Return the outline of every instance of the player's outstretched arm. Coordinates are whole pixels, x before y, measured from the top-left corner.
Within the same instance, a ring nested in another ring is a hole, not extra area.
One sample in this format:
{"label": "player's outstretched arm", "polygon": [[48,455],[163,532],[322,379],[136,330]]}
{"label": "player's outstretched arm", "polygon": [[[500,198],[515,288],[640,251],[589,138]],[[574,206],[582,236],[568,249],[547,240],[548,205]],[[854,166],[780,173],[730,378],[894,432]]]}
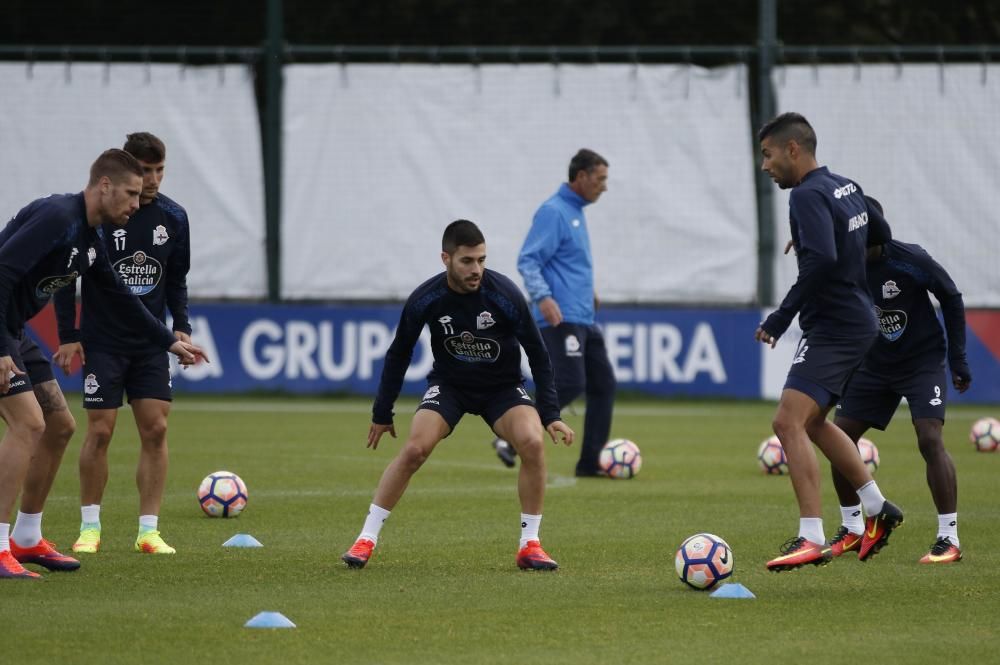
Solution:
{"label": "player's outstretched arm", "polygon": [[560,420],[556,420],[549,424],[546,429],[554,443],[558,444],[560,435],[563,444],[567,446],[572,445],[575,437],[575,433],[570,427]]}
{"label": "player's outstretched arm", "polygon": [[370,427],[366,447],[377,449],[379,441],[383,434],[387,432],[394,438],[397,438],[393,424],[388,425],[380,424],[373,422]]}
{"label": "player's outstretched arm", "polygon": [[71,367],[74,356],[79,354],[81,363],[85,364],[85,352],[80,342],[69,342],[71,343],[60,344],[57,350],[53,356],[53,360],[58,367],[68,376],[71,372]]}

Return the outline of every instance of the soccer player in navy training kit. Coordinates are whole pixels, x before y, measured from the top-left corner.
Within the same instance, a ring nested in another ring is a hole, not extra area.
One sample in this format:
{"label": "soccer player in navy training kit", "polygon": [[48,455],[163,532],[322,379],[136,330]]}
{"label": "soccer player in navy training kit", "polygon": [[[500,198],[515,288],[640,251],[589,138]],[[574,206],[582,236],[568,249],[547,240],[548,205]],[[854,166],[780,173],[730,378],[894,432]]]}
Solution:
{"label": "soccer player in navy training kit", "polygon": [[[89,277],[82,279],[82,309],[80,330],[76,329],[75,284],[54,294],[61,345],[54,359],[68,374],[73,357],[79,352],[83,361],[83,406],[87,414],[87,429],[79,460],[81,508],[81,529],[72,551],[79,553],[97,553],[101,539],[100,506],[108,478],[108,452],[123,394],[127,394],[140,438],[140,454],[135,477],[140,497],[138,534],[134,546],[135,551],[153,554],[172,554],[176,551],[160,536],[158,518],[168,469],[167,422],[172,396],[168,357],[159,346],[136,334],[117,313],[118,304]],[[180,341],[191,342],[186,279],[190,264],[188,217],[183,207],[159,192],[165,168],[166,147],[158,137],[144,131],[128,135],[123,149],[137,159],[143,168],[143,185],[138,212],[132,215],[126,227],[103,226],[105,248],[119,277],[157,319],[164,322],[167,310],[171,312],[174,335]]]}
{"label": "soccer player in navy training kit", "polygon": [[[558,566],[541,547],[538,535],[546,480],[543,441],[543,425],[553,440],[570,445],[575,434],[560,418],[549,357],[525,299],[511,279],[485,268],[486,247],[483,235],[475,224],[464,219],[450,223],[443,234],[441,259],[447,271],[422,283],[409,297],[403,309],[395,336],[386,354],[366,446],[375,449],[386,431],[395,437],[392,408],[399,393],[416,344],[425,324],[430,328],[434,365],[428,376],[428,387],[415,413],[405,445],[383,473],[362,530],[354,545],[341,557],[350,568],[363,568],[370,558],[383,525],[415,474],[443,438],[449,436],[465,413],[480,415],[496,434],[511,443],[522,458],[517,487],[521,505],[521,537],[516,562],[521,569],[552,570]],[[525,349],[536,385],[537,408],[526,390],[520,370],[520,345]]]}
{"label": "soccer player in navy training kit", "polygon": [[[867,280],[876,308],[880,334],[852,379],[837,408],[835,423],[856,443],[869,428],[886,429],[902,398],[906,397],[919,448],[926,464],[926,477],[938,515],[937,539],[920,563],[948,563],[962,559],[957,529],[957,484],[955,467],[945,448],[942,435],[947,388],[945,357],[951,370],[952,384],[959,393],[967,391],[972,379],[965,352],[965,312],[962,296],[945,270],[921,246],[892,240],[868,249]],[[861,505],[857,495],[842,474],[833,469],[833,481],[840,500],[843,523],[830,544],[834,557],[858,548],[862,539]],[[947,341],[928,294],[933,293],[941,305]],[[882,209],[876,200],[869,198],[869,208]]]}
{"label": "soccer player in navy training kit", "polygon": [[[139,207],[143,169],[129,153],[115,149],[104,152],[92,165],[87,188],[79,194],[54,195],[34,201],[21,210],[0,233],[0,415],[8,426],[0,442],[0,543],[0,578],[38,578],[38,574],[24,569],[23,563],[35,563],[51,570],[71,570],[79,567],[79,562],[58,552],[41,534],[42,508],[75,424],[54,380],[50,365],[24,330],[25,323],[45,305],[51,295],[83,274],[91,275],[120,305],[118,315],[126,319],[133,330],[179,356],[182,365],[194,363],[203,350],[175,338],[116,277],[103,245],[103,223],[124,226]],[[23,486],[22,508],[12,534],[6,521]],[[56,413],[64,414],[53,421],[50,417]],[[50,428],[62,428],[53,434]]]}
{"label": "soccer player in navy training kit", "polygon": [[892,531],[903,522],[903,513],[883,496],[847,434],[825,418],[830,409],[844,393],[845,385],[876,339],[877,325],[865,277],[866,246],[888,240],[888,227],[878,210],[869,208],[859,185],[816,164],[816,134],[807,120],[798,113],[785,113],[767,122],[758,133],[765,171],[782,188],[791,188],[789,206],[791,232],[798,263],[798,278],[780,305],[755,331],[755,339],[773,347],[798,312],[803,336],[793,359],[772,425],[784,449],[800,512],[799,533],[782,547],[782,554],[766,564],[771,571],[791,570],[807,564],[823,565],[833,557],[822,526],[818,462],[810,441],[814,442],[859,496],[867,517],[858,557],[865,561],[885,546]]}

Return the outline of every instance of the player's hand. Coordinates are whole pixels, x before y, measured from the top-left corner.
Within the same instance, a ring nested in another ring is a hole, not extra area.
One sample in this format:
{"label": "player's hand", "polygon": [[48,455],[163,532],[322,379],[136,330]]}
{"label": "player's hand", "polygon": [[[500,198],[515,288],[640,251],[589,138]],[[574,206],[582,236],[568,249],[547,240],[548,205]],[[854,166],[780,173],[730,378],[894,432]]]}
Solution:
{"label": "player's hand", "polygon": [[174,334],[175,338],[179,341],[185,342],[187,344],[192,344],[192,340],[190,335],[182,331],[176,331],[175,329]]}
{"label": "player's hand", "polygon": [[77,342],[61,344],[53,356],[53,360],[58,367],[68,376],[71,372],[71,368],[74,356],[79,354],[81,362],[85,364],[85,354],[81,343]]}
{"label": "player's hand", "polygon": [[177,356],[182,366],[184,367],[195,364],[200,358],[206,362],[210,362],[203,350],[199,347],[183,341],[178,340],[169,347],[169,351]]}
{"label": "player's hand", "polygon": [[10,388],[10,380],[12,375],[23,375],[26,373],[18,368],[10,355],[0,357],[0,394],[5,394],[9,392]]}
{"label": "player's hand", "polygon": [[561,310],[557,302],[551,297],[546,297],[538,303],[539,309],[543,317],[550,326],[555,327],[559,325],[563,320]]}
{"label": "player's hand", "polygon": [[372,423],[369,430],[367,442],[367,448],[377,449],[379,441],[383,434],[387,432],[394,438],[397,436],[393,425],[387,425]]}
{"label": "player's hand", "polygon": [[952,377],[953,385],[959,393],[963,393],[967,391],[971,384],[971,377],[953,373]]}
{"label": "player's hand", "polygon": [[568,446],[573,443],[575,436],[574,431],[562,421],[556,420],[549,424],[546,429],[554,443],[558,444],[560,435],[564,445]]}
{"label": "player's hand", "polygon": [[783,253],[786,255],[790,252],[794,245],[792,239],[788,240],[785,246],[784,251]]}
{"label": "player's hand", "polygon": [[769,345],[773,349],[777,342],[777,338],[772,336],[768,333],[759,325],[755,332],[754,337],[756,341]]}

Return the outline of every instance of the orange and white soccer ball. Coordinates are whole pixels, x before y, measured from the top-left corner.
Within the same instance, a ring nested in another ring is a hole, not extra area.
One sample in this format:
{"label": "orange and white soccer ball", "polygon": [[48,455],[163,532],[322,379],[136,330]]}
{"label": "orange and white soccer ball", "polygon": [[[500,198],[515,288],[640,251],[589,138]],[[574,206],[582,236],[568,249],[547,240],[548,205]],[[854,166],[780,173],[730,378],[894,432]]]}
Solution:
{"label": "orange and white soccer ball", "polygon": [[700,533],[687,538],[678,549],[675,556],[675,568],[680,580],[695,589],[702,590],[711,589],[720,581],[732,576],[734,565],[734,558],[731,548],[722,538],[709,533]]}
{"label": "orange and white soccer ball", "polygon": [[758,448],[757,455],[757,459],[759,467],[765,474],[772,475],[783,475],[789,473],[786,455],[780,442],[777,436],[772,436],[762,442]]}
{"label": "orange and white soccer ball", "polygon": [[862,459],[869,472],[873,474],[879,468],[880,462],[879,452],[877,446],[869,439],[863,437],[859,439],[857,446]]}
{"label": "orange and white soccer ball", "polygon": [[995,452],[1000,446],[1000,421],[991,417],[986,417],[978,420],[974,423],[970,431],[970,440],[979,452]]}
{"label": "orange and white soccer ball", "polygon": [[240,514],[246,506],[248,498],[247,488],[243,480],[234,473],[226,471],[217,471],[205,477],[198,488],[198,497],[201,508],[209,517],[234,517]]}

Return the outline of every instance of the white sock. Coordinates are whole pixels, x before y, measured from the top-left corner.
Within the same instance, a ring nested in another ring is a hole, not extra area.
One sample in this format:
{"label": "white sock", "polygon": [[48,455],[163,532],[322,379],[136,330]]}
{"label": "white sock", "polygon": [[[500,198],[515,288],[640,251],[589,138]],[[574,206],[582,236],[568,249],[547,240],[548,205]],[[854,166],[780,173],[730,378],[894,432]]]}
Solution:
{"label": "white sock", "polygon": [[139,532],[141,533],[158,530],[158,515],[139,515]]}
{"label": "white sock", "polygon": [[83,524],[95,528],[100,528],[100,504],[92,504],[90,505],[81,506],[81,520]]}
{"label": "white sock", "polygon": [[369,506],[369,511],[359,538],[363,538],[368,539],[377,544],[378,538],[384,523],[391,513],[391,511],[386,510],[373,503]]}
{"label": "white sock", "polygon": [[0,552],[7,551],[10,549],[9,540],[9,535],[10,527],[9,523],[0,523]]}
{"label": "white sock", "polygon": [[938,532],[937,537],[941,538],[945,537],[949,539],[953,545],[960,548],[957,526],[957,513],[951,513],[949,514],[938,514]]}
{"label": "white sock", "polygon": [[840,509],[842,516],[842,525],[854,534],[862,534],[864,530],[864,519],[862,515],[862,506],[860,503],[853,506],[841,506]]}
{"label": "white sock", "polygon": [[799,537],[803,537],[807,540],[813,543],[822,544],[826,542],[823,526],[822,518],[800,517]]}
{"label": "white sock", "polygon": [[866,516],[873,517],[878,515],[885,501],[885,497],[883,496],[874,480],[872,480],[856,490],[864,508]]}
{"label": "white sock", "polygon": [[10,538],[16,541],[19,546],[24,547],[34,547],[41,541],[42,537],[41,528],[42,512],[31,514],[25,513],[18,511],[17,518],[13,529],[10,534]]}
{"label": "white sock", "polygon": [[521,513],[521,535],[519,543],[519,548],[523,548],[529,540],[539,540],[538,534],[542,515],[533,515]]}

